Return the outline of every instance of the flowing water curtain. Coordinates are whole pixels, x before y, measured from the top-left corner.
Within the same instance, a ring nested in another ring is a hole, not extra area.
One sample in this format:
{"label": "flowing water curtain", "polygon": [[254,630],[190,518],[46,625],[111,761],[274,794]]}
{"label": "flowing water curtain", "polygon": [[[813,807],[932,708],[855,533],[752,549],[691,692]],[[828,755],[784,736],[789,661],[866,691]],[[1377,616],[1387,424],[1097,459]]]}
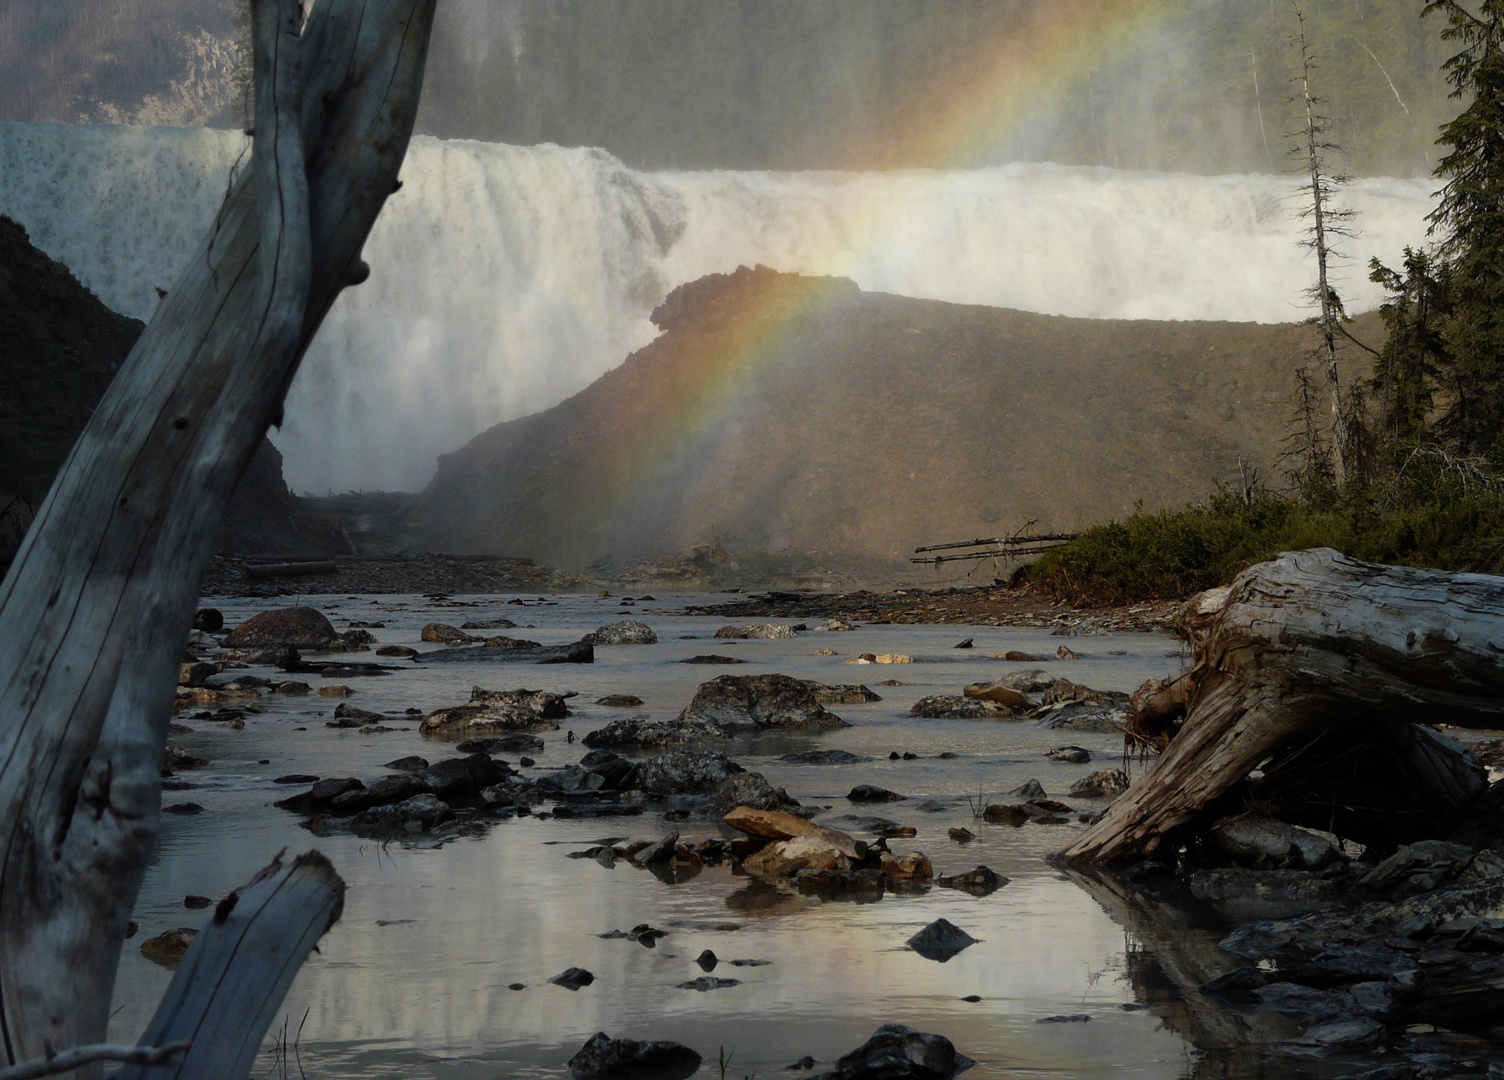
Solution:
{"label": "flowing water curtain", "polygon": [[[397,184],[417,108],[435,0],[322,0],[306,23],[300,0],[255,0],[255,134],[251,168],[233,183],[204,243],[153,317],[62,469],[0,589],[0,818],[11,826],[0,838],[0,1069],[22,1065],[25,1076],[60,1071],[59,1051],[88,1047],[95,1061],[109,1059],[102,1041],[125,927],[156,836],[160,807],[159,774],[177,669],[221,514],[266,429],[280,418],[283,398],[307,345],[339,292],[369,274],[359,255],[377,215]],[[342,906],[343,884],[321,855],[283,862],[280,856],[248,885],[222,901],[182,964],[148,1032],[170,1044],[190,1041],[171,1068],[174,1076],[243,1077],[294,973]]]}

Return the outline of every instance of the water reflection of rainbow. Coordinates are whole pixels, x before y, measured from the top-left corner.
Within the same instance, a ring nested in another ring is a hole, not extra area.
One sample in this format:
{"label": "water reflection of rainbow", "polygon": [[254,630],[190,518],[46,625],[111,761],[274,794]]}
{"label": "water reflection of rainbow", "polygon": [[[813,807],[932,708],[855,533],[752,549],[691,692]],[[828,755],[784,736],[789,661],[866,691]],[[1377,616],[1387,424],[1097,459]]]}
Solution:
{"label": "water reflection of rainbow", "polygon": [[[1172,8],[1173,0],[1069,0],[1029,7],[1018,24],[957,56],[942,78],[914,89],[885,138],[903,143],[891,148],[867,146],[857,156],[868,161],[890,158],[933,161],[944,167],[965,168],[990,160],[1039,100],[1099,60],[1116,42]],[[732,406],[783,351],[796,327],[814,317],[833,297],[850,294],[840,289],[805,290],[774,287],[737,290],[738,305],[725,313],[717,337],[722,344],[713,357],[679,366],[666,384],[672,388],[652,417],[637,417],[641,426],[616,465],[605,503],[614,510],[634,504],[644,508],[686,496],[701,463],[706,462]],[[902,208],[875,208],[861,216],[863,234],[844,238],[856,247],[881,245],[892,230],[902,227]],[[642,493],[652,491],[660,497],[642,502]]]}

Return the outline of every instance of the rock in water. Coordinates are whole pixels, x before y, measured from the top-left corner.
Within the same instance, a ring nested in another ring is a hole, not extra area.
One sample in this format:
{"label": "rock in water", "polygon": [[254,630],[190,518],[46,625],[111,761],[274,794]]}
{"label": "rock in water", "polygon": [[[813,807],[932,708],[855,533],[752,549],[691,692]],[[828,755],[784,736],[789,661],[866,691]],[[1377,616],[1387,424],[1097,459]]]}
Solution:
{"label": "rock in water", "polygon": [[643,700],[635,695],[625,694],[611,694],[598,699],[595,704],[612,708],[635,708],[643,705]]}
{"label": "rock in water", "polygon": [[675,988],[695,990],[701,992],[717,989],[733,987],[741,984],[738,979],[722,978],[709,975],[704,975],[694,979],[677,985]]}
{"label": "rock in water", "polygon": [[901,1024],[885,1024],[859,1048],[843,1056],[832,1071],[822,1075],[818,1080],[947,1080],[976,1064],[957,1052],[949,1039],[939,1035],[923,1033]]}
{"label": "rock in water", "polygon": [[613,645],[644,645],[655,644],[659,641],[656,632],[643,623],[633,620],[622,620],[599,628],[595,631],[585,635],[582,640],[594,646]]}
{"label": "rock in water", "polygon": [[974,870],[951,876],[941,876],[935,879],[937,884],[943,887],[955,888],[978,897],[985,896],[1008,884],[1010,879],[998,874],[984,865],[978,865]]}
{"label": "rock in water", "polygon": [[175,970],[199,931],[194,928],[178,928],[168,930],[141,943],[140,952],[146,959],[170,970]]}
{"label": "rock in water", "polygon": [[568,1067],[574,1080],[685,1080],[699,1070],[703,1059],[697,1052],[676,1042],[661,1040],[647,1042],[629,1039],[613,1039],[599,1031],[569,1060]]}
{"label": "rock in water", "polygon": [[727,825],[751,837],[773,841],[793,839],[804,836],[816,836],[852,860],[860,860],[866,856],[866,845],[860,843],[846,833],[818,825],[790,813],[755,809],[739,805],[723,818]]}
{"label": "rock in water", "polygon": [[851,802],[868,803],[903,801],[905,797],[893,791],[870,784],[861,784],[852,788],[847,797]]}
{"label": "rock in water", "polygon": [[839,728],[850,726],[823,707],[809,682],[780,674],[742,676],[724,675],[702,684],[679,721],[716,725],[736,729],[768,729]]}
{"label": "rock in water", "polygon": [[478,640],[470,635],[450,625],[439,623],[430,623],[423,627],[420,634],[420,638],[423,642],[451,645],[468,644]]}
{"label": "rock in water", "polygon": [[911,949],[925,958],[944,963],[979,941],[945,919],[936,920],[908,939],[907,944]]}
{"label": "rock in water", "polygon": [[237,626],[224,640],[224,647],[231,649],[267,648],[281,646],[297,648],[326,648],[333,644],[337,635],[330,621],[317,609],[303,606],[266,611]]}
{"label": "rock in water", "polygon": [[786,625],[766,624],[755,624],[742,626],[727,626],[719,628],[714,634],[714,638],[727,639],[753,639],[772,640],[793,639],[796,635],[792,628]]}
{"label": "rock in water", "polygon": [[547,981],[575,992],[582,987],[591,985],[595,980],[595,976],[587,970],[579,967],[572,967]]}
{"label": "rock in water", "polygon": [[825,684],[811,680],[806,680],[821,704],[857,704],[881,701],[883,699],[868,687],[860,684]]}
{"label": "rock in water", "polygon": [[1108,769],[1094,772],[1074,784],[1069,790],[1070,795],[1085,798],[1114,798],[1128,790],[1130,780],[1122,769]]}
{"label": "rock in water", "polygon": [[1036,801],[1047,798],[1047,792],[1037,780],[1031,778],[1029,781],[1007,793],[1011,797],[1019,798],[1028,801]]}

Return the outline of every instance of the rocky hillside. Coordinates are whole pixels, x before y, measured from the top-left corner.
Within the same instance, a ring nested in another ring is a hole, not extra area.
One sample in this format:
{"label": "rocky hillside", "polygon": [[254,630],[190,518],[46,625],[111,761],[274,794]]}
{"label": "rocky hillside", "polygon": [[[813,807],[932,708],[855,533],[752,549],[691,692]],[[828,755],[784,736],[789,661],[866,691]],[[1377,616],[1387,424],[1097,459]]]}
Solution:
{"label": "rocky hillside", "polygon": [[[32,245],[23,226],[0,216],[0,571],[9,564],[35,512],[101,396],[144,328],[143,323],[112,311],[80,284],[68,270]],[[264,440],[239,489],[220,536],[220,548],[247,553],[346,551],[347,547],[329,526],[300,506],[283,481],[280,453]]]}
{"label": "rocky hillside", "polygon": [[1293,369],[1312,342],[1305,326],[1081,320],[859,292],[851,282],[744,269],[680,286],[652,316],[664,334],[587,389],[546,412],[498,425],[441,461],[437,476],[407,516],[420,548],[527,556],[572,569],[677,554],[711,542],[748,555],[833,565],[901,566],[915,545],[999,534],[1033,522],[1038,531],[1067,530],[1127,513],[1138,503],[1175,506],[1238,476],[1240,457],[1273,474],[1292,409]]}

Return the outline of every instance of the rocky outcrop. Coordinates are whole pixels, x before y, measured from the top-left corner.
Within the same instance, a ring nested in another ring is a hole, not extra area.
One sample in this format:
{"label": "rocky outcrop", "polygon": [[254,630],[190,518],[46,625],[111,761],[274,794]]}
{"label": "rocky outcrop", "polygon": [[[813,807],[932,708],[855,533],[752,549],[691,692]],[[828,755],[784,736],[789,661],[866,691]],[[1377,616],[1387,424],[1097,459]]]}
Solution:
{"label": "rocky outcrop", "polygon": [[263,612],[242,623],[228,634],[222,642],[225,647],[231,649],[255,649],[275,647],[310,648],[329,648],[336,642],[338,636],[329,620],[317,609],[300,606]]}

